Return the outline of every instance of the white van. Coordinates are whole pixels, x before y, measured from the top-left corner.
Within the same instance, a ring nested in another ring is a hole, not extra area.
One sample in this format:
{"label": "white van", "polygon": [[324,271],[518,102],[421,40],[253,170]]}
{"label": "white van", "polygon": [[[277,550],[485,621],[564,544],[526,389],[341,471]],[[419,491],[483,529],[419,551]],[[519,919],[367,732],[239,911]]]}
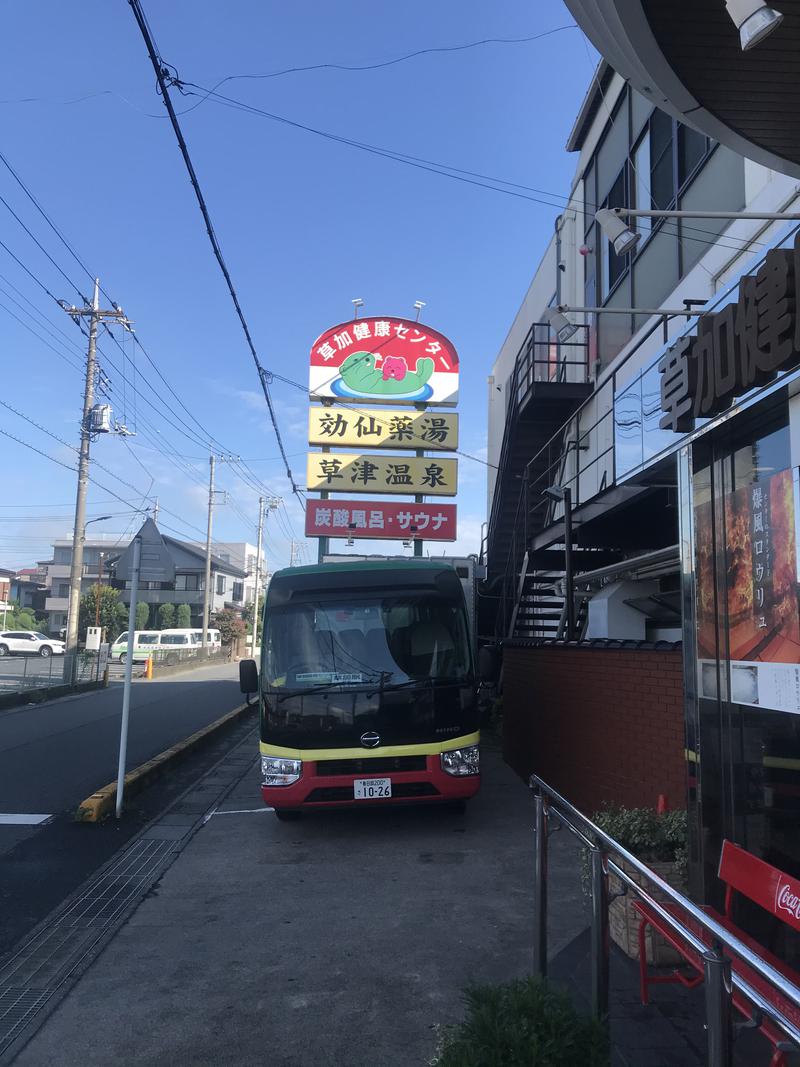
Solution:
{"label": "white van", "polygon": [[[208,647],[214,650],[218,650],[221,646],[220,630],[209,628],[207,632],[207,643]],[[196,646],[202,646],[202,628],[191,631],[194,636],[194,641]]]}
{"label": "white van", "polygon": [[[134,633],[134,646],[133,657],[135,661],[144,659],[151,653],[160,650],[193,649],[197,647],[194,637],[195,631],[188,628],[173,628],[160,631],[138,631]],[[124,663],[126,659],[128,636],[127,631],[119,636],[112,646],[110,654],[112,659]],[[171,658],[167,655],[163,658],[169,663]],[[177,662],[177,657],[171,657],[172,661]]]}
{"label": "white van", "polygon": [[[160,646],[161,632],[157,631],[134,631],[133,661],[145,659],[149,654]],[[121,663],[125,663],[127,656],[128,632],[124,631],[113,643],[110,650],[110,658]]]}

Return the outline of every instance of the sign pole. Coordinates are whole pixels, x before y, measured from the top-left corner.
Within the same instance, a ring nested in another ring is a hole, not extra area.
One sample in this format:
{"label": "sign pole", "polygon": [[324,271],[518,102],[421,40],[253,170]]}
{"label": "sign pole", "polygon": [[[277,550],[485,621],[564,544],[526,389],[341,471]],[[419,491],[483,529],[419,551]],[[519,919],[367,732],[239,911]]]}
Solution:
{"label": "sign pole", "polygon": [[124,791],[124,782],[126,766],[130,703],[137,597],[141,559],[142,538],[138,536],[134,538],[128,625],[128,639],[126,656],[118,766],[116,801],[116,819],[120,819],[123,807]]}

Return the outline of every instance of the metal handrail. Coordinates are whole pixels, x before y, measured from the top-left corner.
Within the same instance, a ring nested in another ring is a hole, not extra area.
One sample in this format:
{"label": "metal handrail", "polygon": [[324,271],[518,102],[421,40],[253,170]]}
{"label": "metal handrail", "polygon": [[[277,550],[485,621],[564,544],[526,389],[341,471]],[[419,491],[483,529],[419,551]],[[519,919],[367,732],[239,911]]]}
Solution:
{"label": "metal handrail", "polygon": [[[592,821],[538,775],[531,775],[529,782],[536,804],[536,868],[537,883],[546,878],[547,861],[546,820],[548,814],[552,814],[594,852],[610,853],[620,858],[709,934],[715,947],[711,949],[641,886],[612,859],[606,856],[605,870],[612,873],[650,907],[668,927],[695,949],[704,960],[707,983],[712,984],[721,1009],[716,1016],[710,1010],[710,1001],[707,996],[709,1055],[709,1063],[716,1067],[729,1067],[731,1060],[730,1034],[720,1034],[714,1024],[714,1019],[730,1022],[730,993],[734,986],[800,1048],[800,1028],[786,1018],[749,983],[734,971],[725,981],[714,968],[730,967],[719,949],[725,947],[800,1010],[800,989],[729,930],[672,886]],[[545,909],[537,905],[534,960],[538,973],[546,974],[546,885],[536,884],[537,900],[545,900]],[[596,1014],[607,1018],[608,959],[593,959],[593,965],[605,971],[605,987],[602,974],[594,983],[606,991],[605,1001],[595,1001]],[[594,931],[593,942],[603,943],[603,933]]]}

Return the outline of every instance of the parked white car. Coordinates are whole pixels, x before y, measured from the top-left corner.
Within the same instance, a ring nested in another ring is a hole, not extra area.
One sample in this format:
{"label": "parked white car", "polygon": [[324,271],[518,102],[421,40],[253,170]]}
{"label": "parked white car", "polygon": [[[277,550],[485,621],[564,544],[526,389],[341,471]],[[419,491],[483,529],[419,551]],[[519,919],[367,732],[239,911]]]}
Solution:
{"label": "parked white car", "polygon": [[51,638],[44,634],[34,631],[7,631],[0,633],[0,657],[19,654],[38,655],[43,658],[47,658],[53,655],[65,654],[65,643],[60,640]]}

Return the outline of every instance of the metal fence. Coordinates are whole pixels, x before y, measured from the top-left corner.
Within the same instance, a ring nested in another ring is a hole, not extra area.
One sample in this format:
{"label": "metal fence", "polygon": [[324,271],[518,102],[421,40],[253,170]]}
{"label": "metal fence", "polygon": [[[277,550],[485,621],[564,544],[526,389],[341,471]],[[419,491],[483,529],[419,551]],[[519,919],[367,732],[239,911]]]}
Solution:
{"label": "metal fence", "polygon": [[[695,950],[704,962],[707,1049],[708,1067],[733,1067],[732,991],[736,988],[753,1007],[754,1019],[766,1017],[800,1050],[800,1029],[732,968],[732,959],[739,959],[755,972],[758,978],[800,1010],[800,989],[690,899],[676,890],[596,825],[537,775],[529,778],[534,797],[535,888],[534,905],[534,972],[544,977],[547,972],[547,886],[548,816],[572,832],[589,851],[591,882],[591,931],[592,1011],[598,1019],[607,1023],[609,1007],[609,959],[608,874],[613,874],[622,884],[624,893],[632,892],[647,905],[671,931]],[[703,941],[652,896],[654,888],[704,931],[709,940]],[[638,885],[618,861],[635,870],[646,885]]]}
{"label": "metal fence", "polygon": [[98,656],[92,653],[79,653],[72,674],[70,657],[63,655],[52,655],[46,658],[31,655],[7,656],[0,659],[0,694],[7,694],[35,689],[42,689],[65,684],[98,681],[102,679],[101,662]]}

